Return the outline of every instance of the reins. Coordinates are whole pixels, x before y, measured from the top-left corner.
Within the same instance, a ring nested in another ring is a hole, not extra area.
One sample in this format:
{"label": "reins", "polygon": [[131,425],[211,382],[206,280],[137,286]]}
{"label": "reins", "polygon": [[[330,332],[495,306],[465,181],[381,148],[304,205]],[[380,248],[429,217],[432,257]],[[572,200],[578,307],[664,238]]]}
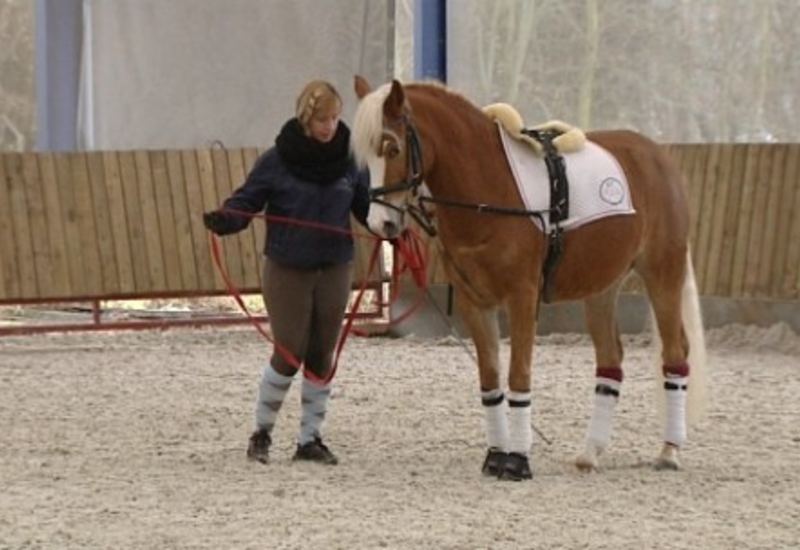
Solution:
{"label": "reins", "polygon": [[534,217],[544,226],[544,215],[550,213],[552,209],[534,210],[528,210],[523,208],[515,207],[498,206],[484,203],[476,203],[436,197],[424,196],[420,196],[417,201],[421,204],[426,202],[428,203],[446,206],[473,210],[482,214],[495,214],[528,217]]}
{"label": "reins", "polygon": [[[427,202],[444,206],[473,210],[481,214],[491,214],[537,218],[542,228],[546,227],[544,215],[552,213],[552,209],[532,210],[516,207],[497,206],[484,203],[474,203],[450,199],[425,196],[420,196],[417,200],[420,204]],[[442,253],[446,255],[454,269],[466,284],[473,288],[474,292],[478,293],[467,277],[444,248],[440,246]],[[552,257],[549,253],[550,236],[543,231],[542,236],[545,253],[545,263]],[[428,219],[429,224],[419,224],[425,229],[427,234],[432,237],[436,236],[435,225]],[[551,270],[543,269],[540,275],[540,287],[547,286],[548,277],[546,276]],[[416,210],[425,213],[424,206],[413,210],[408,210],[417,221]],[[540,292],[539,299],[547,298],[547,292]],[[427,229],[428,225],[434,228],[432,232]],[[542,278],[546,283],[542,284]]]}

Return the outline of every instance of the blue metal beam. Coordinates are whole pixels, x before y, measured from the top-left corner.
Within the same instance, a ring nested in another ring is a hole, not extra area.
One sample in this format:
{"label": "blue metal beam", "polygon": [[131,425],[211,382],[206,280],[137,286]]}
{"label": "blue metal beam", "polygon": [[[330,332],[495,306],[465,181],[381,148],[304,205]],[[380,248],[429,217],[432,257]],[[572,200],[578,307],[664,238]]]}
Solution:
{"label": "blue metal beam", "polygon": [[35,0],[35,44],[34,48],[37,119],[36,143],[38,150],[73,150],[77,148],[78,103],[81,59],[83,0]]}
{"label": "blue metal beam", "polygon": [[415,0],[414,9],[414,79],[436,79],[444,83],[447,79],[446,57],[446,10],[447,0]]}

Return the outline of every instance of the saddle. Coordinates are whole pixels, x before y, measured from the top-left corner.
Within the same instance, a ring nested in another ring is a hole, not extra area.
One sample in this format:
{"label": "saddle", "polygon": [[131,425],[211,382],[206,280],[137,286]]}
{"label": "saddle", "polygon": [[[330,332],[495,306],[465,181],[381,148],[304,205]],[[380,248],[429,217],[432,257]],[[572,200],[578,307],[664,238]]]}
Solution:
{"label": "saddle", "polygon": [[563,251],[563,230],[561,223],[569,217],[569,186],[564,159],[561,153],[575,152],[583,148],[586,142],[586,136],[580,129],[558,120],[549,121],[531,128],[525,128],[518,112],[510,105],[503,103],[496,103],[484,107],[483,112],[503,126],[512,137],[531,146],[537,155],[542,156],[546,165],[549,178],[550,196],[549,220],[551,229],[547,234],[547,250],[542,269],[542,283],[539,297],[547,304],[551,299],[553,287],[553,274]]}
{"label": "saddle", "polygon": [[505,103],[495,103],[486,106],[481,110],[491,118],[501,124],[512,137],[528,144],[538,155],[544,155],[545,149],[541,142],[530,134],[537,132],[551,132],[553,136],[552,143],[558,153],[567,153],[577,151],[583,148],[586,142],[586,136],[582,130],[565,122],[558,120],[553,120],[534,126],[529,129],[525,128],[521,117],[514,107]]}

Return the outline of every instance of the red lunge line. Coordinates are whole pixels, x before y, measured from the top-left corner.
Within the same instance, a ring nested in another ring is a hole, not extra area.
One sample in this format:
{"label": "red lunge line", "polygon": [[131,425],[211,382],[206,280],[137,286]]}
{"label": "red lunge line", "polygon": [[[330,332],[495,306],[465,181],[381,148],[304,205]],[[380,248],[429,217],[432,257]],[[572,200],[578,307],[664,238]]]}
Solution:
{"label": "red lunge line", "polygon": [[[423,292],[427,285],[426,262],[422,240],[416,232],[406,229],[399,238],[392,241],[396,251],[396,261],[393,267],[392,282],[396,284],[403,272],[410,271],[415,284],[420,290],[417,300],[409,309],[390,323],[398,323],[407,318],[420,306],[425,296]],[[218,237],[209,231],[209,243],[213,259],[229,293],[257,330],[267,341],[271,342],[287,363],[299,370],[303,367],[298,359],[287,349],[274,341],[248,309],[239,292],[224,269]],[[368,271],[368,275],[374,271],[379,256],[382,240],[370,233],[359,233],[321,223],[264,214],[256,214],[228,209],[223,212],[241,216],[246,216],[306,227],[375,239],[376,243],[371,255]],[[309,371],[304,371],[304,376],[313,382],[323,385],[329,383],[338,368],[338,360],[347,337],[351,331],[355,331],[352,326],[355,319],[368,282],[367,276],[359,289],[353,308],[346,316],[346,321],[337,344],[333,365],[325,377],[320,377]]]}

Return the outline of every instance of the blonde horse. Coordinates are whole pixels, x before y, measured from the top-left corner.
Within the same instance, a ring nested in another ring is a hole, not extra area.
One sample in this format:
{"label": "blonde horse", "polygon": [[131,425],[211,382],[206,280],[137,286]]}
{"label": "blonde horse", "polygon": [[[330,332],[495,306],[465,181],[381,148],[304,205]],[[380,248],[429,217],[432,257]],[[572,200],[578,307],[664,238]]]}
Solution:
{"label": "blonde horse", "polygon": [[[355,90],[360,102],[353,121],[352,146],[360,162],[371,169],[373,203],[368,220],[371,230],[387,238],[397,238],[406,224],[406,214],[425,212],[425,202],[435,204],[435,225],[444,253],[445,269],[454,288],[456,307],[475,345],[485,419],[487,451],[482,470],[484,474],[512,480],[530,479],[532,359],[538,307],[546,285],[551,301],[584,300],[585,322],[595,348],[596,376],[593,410],[587,429],[585,447],[575,463],[582,470],[594,470],[610,439],[612,419],[623,379],[623,351],[616,319],[616,302],[621,285],[631,270],[641,277],[651,304],[661,348],[659,367],[664,397],[662,447],[654,465],[659,469],[679,469],[679,450],[687,438],[687,404],[699,414],[704,400],[705,348],[702,323],[689,250],[689,209],[680,170],[658,144],[635,132],[622,130],[588,132],[586,140],[611,154],[628,183],[631,208],[627,215],[610,215],[564,231],[546,229],[545,217],[554,211],[534,212],[527,209],[506,156],[504,140],[494,118],[451,89],[434,83],[401,84],[397,79],[374,90],[362,77],[356,77]],[[498,309],[504,308],[508,317],[511,352],[507,381],[500,380]],[[543,162],[556,169],[563,158],[556,142],[544,140]],[[419,192],[424,181],[431,196]],[[614,187],[614,199],[625,188]]]}

